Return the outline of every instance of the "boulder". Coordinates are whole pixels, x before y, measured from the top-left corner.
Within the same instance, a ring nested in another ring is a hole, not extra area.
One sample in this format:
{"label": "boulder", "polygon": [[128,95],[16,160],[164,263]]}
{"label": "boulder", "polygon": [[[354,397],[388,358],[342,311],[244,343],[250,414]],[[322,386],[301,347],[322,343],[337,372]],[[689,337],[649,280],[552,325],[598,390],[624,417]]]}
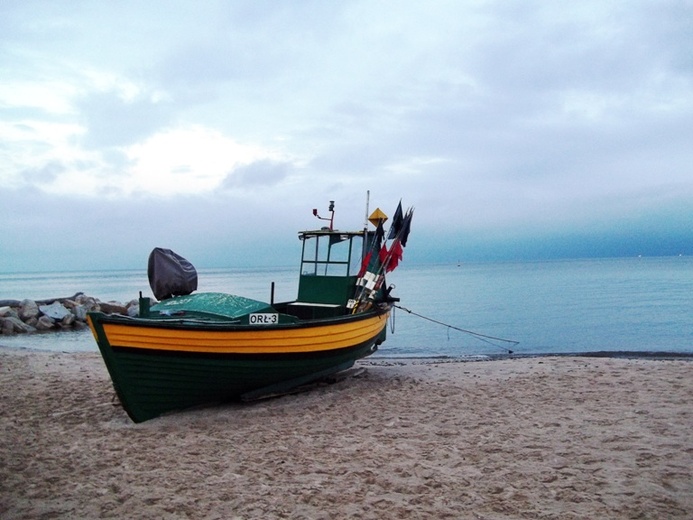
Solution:
{"label": "boulder", "polygon": [[24,323],[23,321],[16,317],[5,317],[0,319],[2,323],[2,330],[3,334],[26,333],[35,332],[36,329]]}
{"label": "boulder", "polygon": [[33,317],[23,322],[26,324],[31,327],[35,328],[38,322],[38,318],[37,317]]}
{"label": "boulder", "polygon": [[99,306],[100,306],[101,311],[107,314],[116,314],[127,315],[127,308],[122,304],[118,302],[112,302],[100,302]]}
{"label": "boulder", "polygon": [[21,302],[19,313],[19,317],[24,321],[34,318],[38,317],[39,313],[39,307],[35,301],[30,299],[26,299]]}
{"label": "boulder", "polygon": [[86,329],[88,326],[85,322],[76,320],[78,321],[76,321],[74,322],[73,329],[77,331]]}
{"label": "boulder", "polygon": [[86,321],[87,312],[89,312],[89,310],[86,306],[81,304],[77,304],[72,311],[77,320],[82,321]]}
{"label": "boulder", "polygon": [[8,317],[19,318],[19,315],[16,309],[12,307],[8,306],[4,306],[0,308],[0,317]]}
{"label": "boulder", "polygon": [[74,314],[71,313],[67,315],[61,320],[61,326],[65,328],[69,328],[73,325],[76,320],[76,318]]}
{"label": "boulder", "polygon": [[45,315],[40,317],[35,328],[42,331],[49,330],[54,328],[54,320],[47,315]]}
{"label": "boulder", "polygon": [[73,311],[77,304],[75,300],[67,299],[65,299],[60,302],[65,306],[65,307],[71,311]]}
{"label": "boulder", "polygon": [[79,297],[74,300],[76,304],[75,310],[80,307],[83,308],[84,314],[86,317],[86,313],[95,310],[97,311],[100,310],[98,301],[95,298],[84,295],[80,295]]}
{"label": "boulder", "polygon": [[14,327],[12,323],[5,318],[0,317],[0,333],[3,335],[10,335],[14,334]]}
{"label": "boulder", "polygon": [[95,301],[95,297],[89,296],[83,293],[78,294],[73,300],[75,303],[80,304],[84,304],[91,301]]}
{"label": "boulder", "polygon": [[55,320],[61,320],[69,314],[71,314],[69,310],[59,302],[56,301],[49,305],[43,305],[39,306],[39,310],[46,316]]}
{"label": "boulder", "polygon": [[131,317],[138,317],[139,315],[139,303],[134,302],[130,302],[130,303],[127,308],[127,315]]}

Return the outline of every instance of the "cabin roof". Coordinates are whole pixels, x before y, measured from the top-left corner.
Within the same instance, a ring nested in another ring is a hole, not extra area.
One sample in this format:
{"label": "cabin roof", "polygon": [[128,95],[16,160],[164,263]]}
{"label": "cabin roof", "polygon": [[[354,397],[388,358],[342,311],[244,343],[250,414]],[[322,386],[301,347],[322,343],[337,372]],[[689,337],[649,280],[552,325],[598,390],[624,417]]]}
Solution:
{"label": "cabin roof", "polygon": [[314,236],[328,236],[332,235],[334,236],[338,235],[349,236],[364,236],[364,230],[355,231],[351,231],[331,230],[328,228],[324,228],[317,230],[311,230],[299,231],[299,237]]}

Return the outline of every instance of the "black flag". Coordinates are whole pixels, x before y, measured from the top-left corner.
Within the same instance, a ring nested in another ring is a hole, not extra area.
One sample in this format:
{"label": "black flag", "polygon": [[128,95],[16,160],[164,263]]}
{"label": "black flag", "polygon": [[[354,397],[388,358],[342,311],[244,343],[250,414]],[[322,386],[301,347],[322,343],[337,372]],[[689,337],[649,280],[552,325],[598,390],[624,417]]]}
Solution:
{"label": "black flag", "polygon": [[387,240],[394,239],[402,228],[403,220],[403,213],[402,209],[401,200],[400,200],[393,219],[388,235]]}
{"label": "black flag", "polygon": [[401,246],[406,247],[408,236],[410,232],[411,228],[411,222],[413,215],[413,209],[409,209],[406,214],[403,221],[401,228]]}

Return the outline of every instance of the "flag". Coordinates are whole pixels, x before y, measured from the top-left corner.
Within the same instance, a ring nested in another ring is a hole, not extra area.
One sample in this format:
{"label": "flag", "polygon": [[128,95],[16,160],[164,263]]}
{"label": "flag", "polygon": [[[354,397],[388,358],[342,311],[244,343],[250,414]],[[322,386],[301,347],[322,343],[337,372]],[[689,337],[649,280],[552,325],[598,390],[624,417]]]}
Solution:
{"label": "flag", "polygon": [[384,237],[385,234],[383,225],[383,221],[382,220],[378,223],[375,234],[376,245],[379,246]]}
{"label": "flag", "polygon": [[[370,266],[371,260],[379,260],[381,256],[381,245],[385,234],[382,222],[379,222],[374,233],[369,231],[366,236],[367,252],[362,261],[360,270],[357,276],[361,279],[366,271],[376,272],[374,270],[378,266]],[[373,259],[373,253],[378,255]]]}
{"label": "flag", "polygon": [[395,239],[390,248],[389,255],[387,261],[385,265],[385,272],[390,272],[394,270],[402,259],[403,255],[403,250],[399,239]]}
{"label": "flag", "polygon": [[359,273],[357,275],[358,278],[362,278],[365,274],[369,265],[372,255],[372,251],[369,251],[363,259]]}
{"label": "flag", "polygon": [[413,209],[409,209],[403,220],[400,232],[400,238],[402,247],[406,247],[407,242],[408,238],[411,228],[411,222],[413,215]]}
{"label": "flag", "polygon": [[402,209],[401,200],[400,200],[393,219],[388,235],[387,239],[389,240],[395,238],[399,232],[402,226],[403,220],[403,214]]}
{"label": "flag", "polygon": [[385,267],[388,261],[388,254],[389,254],[387,249],[386,244],[383,244],[379,252],[379,256],[380,264]]}

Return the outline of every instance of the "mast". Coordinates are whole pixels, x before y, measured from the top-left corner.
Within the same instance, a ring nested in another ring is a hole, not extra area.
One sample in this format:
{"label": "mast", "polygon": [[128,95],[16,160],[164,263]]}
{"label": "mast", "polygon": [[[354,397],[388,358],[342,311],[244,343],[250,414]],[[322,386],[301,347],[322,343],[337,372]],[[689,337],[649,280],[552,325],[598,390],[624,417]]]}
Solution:
{"label": "mast", "polygon": [[370,194],[370,190],[367,190],[366,199],[365,217],[364,220],[364,231],[367,231],[368,225],[369,219],[368,221],[369,215],[369,206]]}
{"label": "mast", "polygon": [[369,211],[370,194],[370,190],[367,190],[366,197],[366,203],[364,223],[363,234],[362,253],[361,260],[363,261],[367,253],[366,250],[368,241],[367,240],[368,235]]}

